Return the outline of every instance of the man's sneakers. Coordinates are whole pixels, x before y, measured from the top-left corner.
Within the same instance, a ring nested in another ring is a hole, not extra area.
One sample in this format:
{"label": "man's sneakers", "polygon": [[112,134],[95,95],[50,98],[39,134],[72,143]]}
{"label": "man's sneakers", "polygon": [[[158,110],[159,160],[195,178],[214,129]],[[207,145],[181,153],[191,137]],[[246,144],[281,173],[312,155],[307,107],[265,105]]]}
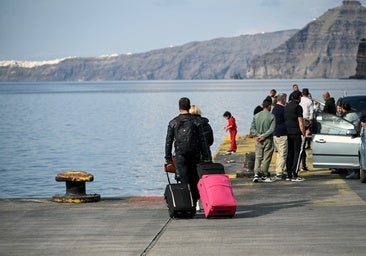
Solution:
{"label": "man's sneakers", "polygon": [[286,180],[287,176],[286,174],[278,174],[280,175],[276,175],[275,178],[277,180]]}
{"label": "man's sneakers", "polygon": [[274,180],[269,177],[260,177],[257,175],[255,175],[253,179],[253,183],[264,182],[268,183],[270,182],[274,182]]}
{"label": "man's sneakers", "polygon": [[257,175],[255,175],[253,179],[253,183],[263,182],[268,183],[273,182],[277,180],[283,180],[295,182],[301,182],[305,180],[305,179],[301,177],[291,178],[292,179],[285,177],[287,176],[276,176],[275,179],[273,179],[269,177],[260,177]]}
{"label": "man's sneakers", "polygon": [[264,176],[262,179],[262,182],[267,182],[265,183],[274,182],[274,180],[269,177],[265,178]]}
{"label": "man's sneakers", "polygon": [[299,177],[295,177],[297,178],[292,178],[291,181],[296,182],[301,182],[305,180],[306,179]]}

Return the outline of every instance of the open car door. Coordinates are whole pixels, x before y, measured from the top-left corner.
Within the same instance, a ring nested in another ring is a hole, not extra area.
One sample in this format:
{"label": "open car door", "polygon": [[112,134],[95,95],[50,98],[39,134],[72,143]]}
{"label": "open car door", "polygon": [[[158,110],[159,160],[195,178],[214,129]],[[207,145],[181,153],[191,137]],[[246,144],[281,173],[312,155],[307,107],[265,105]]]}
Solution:
{"label": "open car door", "polygon": [[313,142],[313,166],[316,168],[328,168],[351,169],[359,169],[360,167],[359,152],[361,144],[361,139],[359,136],[359,129],[358,124],[354,124],[347,121],[340,117],[331,114],[323,113],[318,113],[318,114],[314,121]]}

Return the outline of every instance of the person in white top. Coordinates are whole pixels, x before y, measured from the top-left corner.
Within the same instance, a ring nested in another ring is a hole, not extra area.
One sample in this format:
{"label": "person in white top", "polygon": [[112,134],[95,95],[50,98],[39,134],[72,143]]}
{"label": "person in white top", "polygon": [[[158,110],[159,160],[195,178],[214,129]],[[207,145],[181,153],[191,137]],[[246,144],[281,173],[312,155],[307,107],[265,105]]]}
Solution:
{"label": "person in white top", "polygon": [[308,169],[306,165],[306,153],[304,149],[310,149],[311,139],[311,133],[314,114],[314,104],[310,94],[308,88],[303,88],[302,92],[302,96],[300,102],[300,104],[303,109],[303,117],[305,125],[305,133],[306,135],[303,152],[301,158],[302,165],[302,169],[303,171],[307,171]]}
{"label": "person in white top", "polygon": [[304,120],[308,120],[308,121],[312,122],[313,118],[314,110],[314,104],[312,99],[311,98],[308,88],[304,88],[302,91],[302,95],[300,103],[303,109],[303,116]]}

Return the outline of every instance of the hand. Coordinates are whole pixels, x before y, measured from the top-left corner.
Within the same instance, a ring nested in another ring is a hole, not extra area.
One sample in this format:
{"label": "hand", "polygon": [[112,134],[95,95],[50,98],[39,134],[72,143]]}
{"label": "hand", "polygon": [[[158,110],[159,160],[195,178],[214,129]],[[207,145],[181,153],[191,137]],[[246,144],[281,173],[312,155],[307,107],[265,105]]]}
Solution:
{"label": "hand", "polygon": [[265,140],[266,139],[262,136],[258,136],[260,137],[257,137],[256,141],[257,139],[257,142],[261,142]]}

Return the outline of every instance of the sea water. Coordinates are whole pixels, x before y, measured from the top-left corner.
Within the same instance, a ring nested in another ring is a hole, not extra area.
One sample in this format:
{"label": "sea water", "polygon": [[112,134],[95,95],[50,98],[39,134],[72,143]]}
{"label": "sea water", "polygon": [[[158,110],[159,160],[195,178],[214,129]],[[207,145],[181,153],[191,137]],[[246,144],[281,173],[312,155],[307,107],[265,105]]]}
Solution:
{"label": "sea water", "polygon": [[198,105],[213,127],[215,140],[212,150],[214,152],[226,134],[223,128],[227,122],[222,116],[225,111],[230,111],[237,121],[239,135],[244,135],[248,133],[254,109],[268,94],[271,89],[289,94],[292,90],[292,84],[297,83],[300,88],[309,88],[313,98],[322,100],[321,95],[324,90],[328,90],[335,99],[343,95],[366,94],[366,82],[361,80],[213,80],[211,81],[134,81],[112,82],[69,82],[21,83],[0,83],[0,198],[35,197],[48,197],[65,192],[65,183],[55,181],[55,174],[69,170],[81,170],[94,174],[94,181],[87,183],[87,193],[97,193],[104,197],[162,195],[167,181],[163,170],[165,138],[168,122],[178,114],[178,100],[182,97],[189,97],[192,104]]}

